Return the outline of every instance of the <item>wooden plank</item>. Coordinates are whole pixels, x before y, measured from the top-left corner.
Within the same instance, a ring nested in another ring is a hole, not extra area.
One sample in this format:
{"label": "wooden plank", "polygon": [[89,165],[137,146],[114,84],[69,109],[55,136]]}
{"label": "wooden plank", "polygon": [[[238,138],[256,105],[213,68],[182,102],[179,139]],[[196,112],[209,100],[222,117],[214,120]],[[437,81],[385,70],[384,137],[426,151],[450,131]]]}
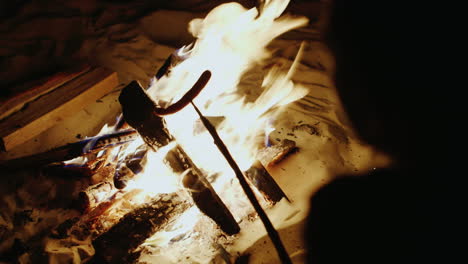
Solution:
{"label": "wooden plank", "polygon": [[95,101],[108,93],[118,85],[118,79],[116,73],[104,68],[95,68],[50,92],[39,97],[29,103],[19,111],[14,113],[0,121],[0,147],[7,151],[18,145],[23,143],[62,121],[65,118],[75,113],[91,102]]}
{"label": "wooden plank", "polygon": [[0,98],[0,119],[2,119],[21,109],[24,105],[42,95],[53,90],[58,87],[91,70],[90,66],[85,65],[76,69],[72,69],[57,73],[51,76],[27,82],[27,83],[6,90],[11,92],[11,96]]}

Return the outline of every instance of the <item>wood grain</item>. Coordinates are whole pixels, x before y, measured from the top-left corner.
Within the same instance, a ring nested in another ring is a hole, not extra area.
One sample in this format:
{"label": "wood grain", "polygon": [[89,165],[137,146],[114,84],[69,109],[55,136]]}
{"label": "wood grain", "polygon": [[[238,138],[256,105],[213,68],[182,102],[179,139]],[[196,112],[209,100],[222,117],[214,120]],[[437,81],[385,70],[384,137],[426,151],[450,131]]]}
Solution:
{"label": "wood grain", "polygon": [[30,139],[58,123],[67,117],[78,111],[91,102],[96,100],[108,93],[118,85],[118,79],[116,73],[104,68],[95,68],[65,84],[37,98],[24,106],[21,110],[14,113],[0,121],[0,135],[1,141],[0,147],[7,151],[20,144]]}
{"label": "wood grain", "polygon": [[48,77],[44,78],[38,80],[30,81],[20,86],[11,89],[14,94],[8,97],[4,98],[0,98],[0,119],[1,119],[19,110],[27,103],[35,99],[41,95],[46,93],[62,85],[87,72],[92,68],[89,66],[82,66],[80,68],[68,71],[60,72]]}

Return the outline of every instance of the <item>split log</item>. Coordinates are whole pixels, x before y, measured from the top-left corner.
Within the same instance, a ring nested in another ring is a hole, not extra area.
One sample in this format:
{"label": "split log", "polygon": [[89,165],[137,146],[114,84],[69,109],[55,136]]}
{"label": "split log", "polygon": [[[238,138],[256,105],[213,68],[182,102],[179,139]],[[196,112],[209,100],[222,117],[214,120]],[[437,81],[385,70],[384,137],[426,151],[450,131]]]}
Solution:
{"label": "split log", "polygon": [[0,119],[1,119],[21,109],[28,103],[40,96],[51,91],[85,73],[91,70],[91,66],[84,65],[73,69],[69,69],[62,72],[59,72],[51,76],[30,81],[16,87],[2,89],[2,93],[6,93],[9,95],[0,99]]}
{"label": "split log", "polygon": [[73,143],[68,144],[42,153],[10,160],[0,161],[0,169],[15,169],[27,166],[39,166],[47,164],[69,160],[83,155],[87,153],[96,152],[108,148],[127,143],[134,140],[138,137],[138,133],[135,130],[131,129],[89,138]]}
{"label": "split log", "polygon": [[67,117],[81,109],[87,104],[100,98],[108,93],[118,85],[118,81],[116,73],[104,68],[95,68],[77,77],[65,84],[47,93],[28,103],[20,110],[11,114],[0,121],[0,149],[7,151],[33,138],[49,128],[60,122],[63,118]]}
{"label": "split log", "polygon": [[[239,232],[240,228],[229,210],[216,193],[211,185],[200,170],[196,167],[188,156],[179,145],[174,148],[165,156],[165,160],[175,172],[180,173],[188,172],[184,178],[184,185],[189,191],[195,203],[200,210],[218,224],[223,231],[231,235]],[[119,100],[122,106],[123,115],[129,125],[135,128],[149,146],[156,150],[168,144],[174,139],[168,130],[163,118],[154,114],[155,104],[140,86],[137,82],[132,82],[122,90]]]}
{"label": "split log", "polygon": [[269,203],[274,204],[280,201],[283,197],[287,200],[290,201],[286,194],[283,191],[266,169],[261,163],[260,161],[256,161],[248,170],[243,173],[251,183],[256,187]]}
{"label": "split log", "polygon": [[96,254],[93,258],[90,263],[132,263],[139,258],[140,252],[135,251],[144,241],[155,233],[166,228],[171,224],[186,210],[192,205],[174,192],[170,194],[160,194],[150,202],[126,215],[115,225],[105,233],[94,240],[93,245],[96,250]]}
{"label": "split log", "polygon": [[267,147],[259,151],[257,156],[260,161],[267,167],[273,166],[273,165],[277,164],[283,160],[289,155],[297,151],[296,142],[292,140],[284,139],[279,143],[272,146]]}

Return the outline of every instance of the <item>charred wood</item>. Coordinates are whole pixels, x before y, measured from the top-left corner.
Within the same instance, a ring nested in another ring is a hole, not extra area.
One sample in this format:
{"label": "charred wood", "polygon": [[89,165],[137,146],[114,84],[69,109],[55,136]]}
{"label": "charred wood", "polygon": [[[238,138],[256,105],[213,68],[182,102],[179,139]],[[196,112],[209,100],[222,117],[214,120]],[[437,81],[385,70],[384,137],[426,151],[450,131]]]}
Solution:
{"label": "charred wood", "polygon": [[[232,214],[217,194],[208,180],[203,176],[201,172],[197,172],[196,167],[192,165],[190,169],[186,173],[183,179],[183,185],[189,192],[195,203],[200,210],[202,212],[213,220],[226,234],[233,235],[239,233],[240,228]],[[181,149],[177,148],[167,154],[166,160],[174,160],[176,162],[184,161],[183,157],[187,157],[183,153]],[[183,173],[183,167],[179,167],[179,171],[175,172]],[[185,160],[187,164],[191,164],[191,161]],[[173,159],[178,156],[180,159]]]}
{"label": "charred wood", "polygon": [[[174,171],[178,173],[182,173],[187,172],[184,178],[184,185],[189,191],[195,203],[200,210],[218,224],[223,231],[231,235],[239,232],[240,229],[232,214],[216,193],[202,172],[196,167],[188,156],[179,145],[170,151],[164,159]],[[128,124],[135,128],[147,144],[155,150],[167,145],[174,139],[167,128],[163,117],[159,116],[155,114],[156,105],[143,90],[138,83],[133,82],[123,89],[119,99],[122,106],[123,114]]]}
{"label": "charred wood", "polygon": [[140,173],[143,169],[143,165],[145,162],[146,155],[148,151],[148,145],[141,145],[134,152],[130,154],[125,156],[122,160],[118,162],[114,176],[114,186],[119,189],[124,189],[127,185],[128,181],[134,178],[136,174]]}
{"label": "charred wood", "polygon": [[78,196],[78,200],[79,208],[83,211],[88,211],[95,207],[102,202],[112,195],[112,191],[115,189],[112,183],[108,182],[104,182],[94,185],[90,186],[85,190],[80,192]]}
{"label": "charred wood", "polygon": [[128,214],[135,209],[130,205],[125,205],[129,200],[132,205],[132,200],[143,192],[141,189],[134,189],[125,193],[118,191],[116,192],[80,218],[80,222],[75,226],[71,232],[73,235],[82,240],[89,236],[92,229],[92,237],[96,237],[108,231],[115,223],[119,221],[120,216],[116,216],[111,213],[112,209],[119,207],[119,210],[125,210]]}
{"label": "charred wood", "polygon": [[0,168],[5,169],[16,169],[28,166],[40,166],[56,162],[66,161],[83,155],[88,153],[97,152],[104,149],[127,143],[134,140],[138,137],[138,133],[134,130],[126,130],[93,137],[77,142],[72,143],[41,153],[15,159],[2,161],[0,163]]}
{"label": "charred wood", "polygon": [[289,199],[287,196],[269,173],[262,164],[257,160],[248,170],[244,172],[244,173],[247,178],[262,194],[269,203],[274,204],[280,201],[283,197],[289,201]]}
{"label": "charred wood", "polygon": [[139,257],[140,253],[137,249],[144,241],[158,231],[163,230],[176,220],[177,217],[190,207],[190,204],[175,193],[169,194],[161,194],[154,198],[152,201],[130,213],[126,214],[120,221],[105,233],[94,240],[93,245],[96,250],[96,254],[90,263],[132,263]]}
{"label": "charred wood", "polygon": [[95,172],[95,170],[86,164],[80,165],[76,164],[72,165],[66,165],[62,163],[56,163],[45,166],[42,170],[42,173],[46,174],[44,175],[55,177],[72,178],[91,177]]}
{"label": "charred wood", "polygon": [[161,78],[168,73],[171,67],[171,63],[173,58],[172,54],[171,56],[170,54],[163,64],[159,69],[156,74],[155,77],[156,79],[160,79]]}
{"label": "charred wood", "polygon": [[66,220],[60,224],[50,232],[50,237],[60,239],[65,238],[69,236],[69,231],[73,226],[73,225],[79,221],[79,219],[78,217],[74,217]]}
{"label": "charred wood", "polygon": [[273,166],[277,164],[283,160],[289,155],[297,151],[296,142],[288,139],[284,139],[279,143],[263,149],[259,151],[257,156],[260,161],[268,167]]}
{"label": "charred wood", "polygon": [[154,114],[153,110],[156,106],[146,93],[136,81],[133,81],[123,89],[119,97],[119,101],[122,106],[122,113],[127,123],[131,126],[136,129],[145,142],[154,150],[158,149],[168,144],[173,139],[167,128],[163,118]]}
{"label": "charred wood", "polygon": [[180,146],[177,146],[167,153],[165,160],[176,173],[183,174],[184,176],[182,180],[184,186],[189,192],[194,202],[200,210],[202,212],[213,220],[226,233],[230,235],[237,234],[240,230],[239,226],[232,214],[215,191],[209,181],[205,178],[203,173],[195,166],[187,155]]}

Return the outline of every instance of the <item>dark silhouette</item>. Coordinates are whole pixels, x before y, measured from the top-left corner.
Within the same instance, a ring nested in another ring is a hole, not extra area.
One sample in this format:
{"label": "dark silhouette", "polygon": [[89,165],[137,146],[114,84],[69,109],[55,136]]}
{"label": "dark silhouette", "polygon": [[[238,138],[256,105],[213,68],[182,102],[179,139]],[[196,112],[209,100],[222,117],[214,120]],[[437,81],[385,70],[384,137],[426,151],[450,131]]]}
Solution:
{"label": "dark silhouette", "polygon": [[[442,251],[440,245],[449,241],[436,240],[435,217],[442,214],[439,200],[432,199],[434,181],[439,177],[443,177],[443,170],[448,164],[445,158],[446,133],[443,128],[444,120],[440,110],[449,105],[434,93],[431,74],[426,69],[436,66],[427,63],[428,49],[433,44],[423,32],[430,20],[425,20],[420,14],[426,12],[423,5],[415,10],[405,2],[391,1],[360,1],[336,0],[329,11],[329,21],[324,33],[324,39],[335,57],[336,67],[333,76],[338,93],[351,123],[361,139],[391,156],[393,162],[390,168],[378,169],[364,175],[340,177],[318,191],[312,198],[306,233],[306,239],[308,251],[307,260],[311,264],[334,263],[423,263],[428,260],[434,261]],[[443,180],[438,188],[443,189]]]}

